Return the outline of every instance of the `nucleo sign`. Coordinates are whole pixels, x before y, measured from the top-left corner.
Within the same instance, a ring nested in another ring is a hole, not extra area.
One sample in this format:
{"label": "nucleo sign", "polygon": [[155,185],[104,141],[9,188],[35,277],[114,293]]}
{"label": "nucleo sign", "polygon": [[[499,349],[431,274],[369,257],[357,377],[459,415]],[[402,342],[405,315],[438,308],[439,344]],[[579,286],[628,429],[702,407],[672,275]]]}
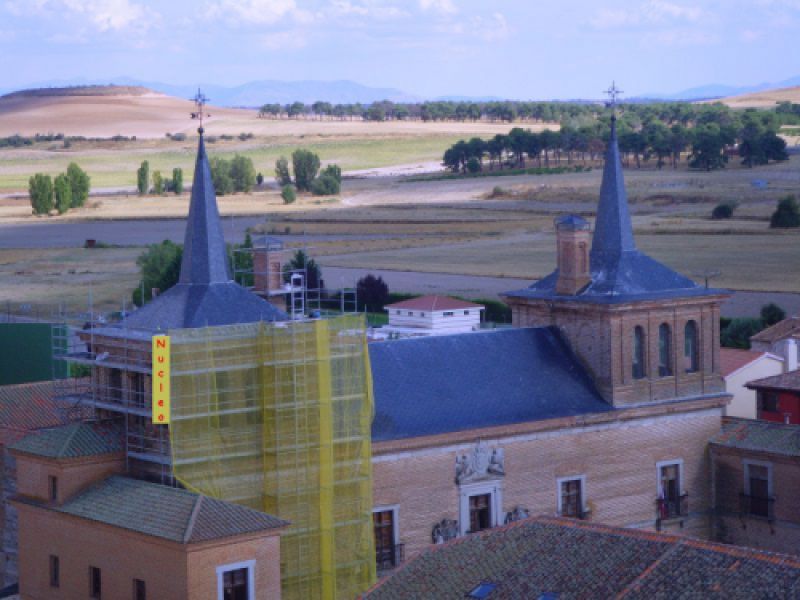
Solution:
{"label": "nucleo sign", "polygon": [[170,419],[170,336],[152,336],[152,420],[154,424],[168,424]]}

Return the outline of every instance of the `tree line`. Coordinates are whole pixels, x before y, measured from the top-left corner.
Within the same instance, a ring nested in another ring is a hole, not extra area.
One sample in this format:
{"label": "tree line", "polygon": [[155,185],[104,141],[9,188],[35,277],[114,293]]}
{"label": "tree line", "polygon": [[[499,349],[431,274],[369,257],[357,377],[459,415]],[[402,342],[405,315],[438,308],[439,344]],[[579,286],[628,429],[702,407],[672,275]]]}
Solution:
{"label": "tree line", "polygon": [[[778,134],[782,122],[774,111],[747,110],[737,113],[721,105],[712,105],[712,109],[702,109],[695,120],[687,123],[661,120],[656,112],[648,112],[647,120],[642,119],[642,112],[623,113],[617,121],[618,143],[624,165],[636,164],[637,169],[654,158],[659,169],[666,165],[677,168],[683,154],[688,152],[688,163],[691,168],[710,170],[724,167],[731,156],[738,156],[748,167],[788,159],[785,142]],[[593,122],[577,126],[565,124],[557,131],[546,129],[538,133],[515,126],[508,134],[499,134],[488,140],[476,137],[459,141],[445,151],[442,164],[451,171],[465,173],[482,171],[488,164],[488,168],[525,168],[527,159],[535,160],[539,166],[561,165],[564,158],[569,165],[576,161],[593,161],[600,157],[610,138],[610,118],[605,115]]]}
{"label": "tree line", "polygon": [[68,166],[66,172],[58,175],[54,178],[47,174],[37,173],[29,179],[29,196],[33,213],[39,215],[48,214],[55,209],[60,214],[66,213],[69,209],[82,207],[88,198],[90,190],[90,177],[76,163],[72,162]]}

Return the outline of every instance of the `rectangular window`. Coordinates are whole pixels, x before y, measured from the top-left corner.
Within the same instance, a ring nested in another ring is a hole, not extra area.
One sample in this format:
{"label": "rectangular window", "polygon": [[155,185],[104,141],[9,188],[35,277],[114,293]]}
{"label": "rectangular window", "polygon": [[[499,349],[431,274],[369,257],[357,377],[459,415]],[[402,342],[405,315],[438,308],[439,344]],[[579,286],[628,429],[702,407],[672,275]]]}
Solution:
{"label": "rectangular window", "polygon": [[397,566],[397,559],[395,551],[396,527],[395,510],[380,510],[373,512],[373,521],[376,555],[376,563],[378,571],[392,568]]}
{"label": "rectangular window", "polygon": [[48,496],[50,501],[57,501],[58,497],[58,478],[55,476],[48,476]]}
{"label": "rectangular window", "polygon": [[110,400],[117,402],[121,402],[123,397],[122,378],[122,372],[118,369],[109,369],[108,373],[109,383],[108,381]]}
{"label": "rectangular window", "polygon": [[140,408],[144,408],[146,406],[145,399],[145,376],[140,373],[133,373],[130,378],[130,383],[132,395],[132,401],[133,405]]}
{"label": "rectangular window", "polygon": [[560,481],[560,516],[574,518],[583,518],[583,483],[582,479],[569,479]]}
{"label": "rectangular window", "polygon": [[759,412],[772,412],[776,413],[779,412],[779,397],[778,393],[770,391],[762,391],[760,389],[757,393],[757,403]]}
{"label": "rectangular window", "polygon": [[223,572],[223,600],[250,600],[248,580],[249,579],[248,568],[240,568]]}
{"label": "rectangular window", "polygon": [[49,560],[49,574],[50,586],[56,588],[60,587],[60,564],[59,557],[54,555],[50,555]]}
{"label": "rectangular window", "polygon": [[144,580],[138,579],[133,579],[133,600],[146,600],[146,584]]}
{"label": "rectangular window", "polygon": [[445,317],[450,317],[454,316],[454,312],[448,311],[449,312],[444,312],[443,315]]}
{"label": "rectangular window", "polygon": [[469,315],[470,313],[470,311],[469,310],[465,310],[464,313],[464,315]]}
{"label": "rectangular window", "polygon": [[101,599],[102,590],[101,573],[101,569],[90,565],[89,570],[89,597],[93,599]]}
{"label": "rectangular window", "polygon": [[481,494],[469,497],[470,532],[475,532],[490,528],[492,526],[491,519],[491,494]]}

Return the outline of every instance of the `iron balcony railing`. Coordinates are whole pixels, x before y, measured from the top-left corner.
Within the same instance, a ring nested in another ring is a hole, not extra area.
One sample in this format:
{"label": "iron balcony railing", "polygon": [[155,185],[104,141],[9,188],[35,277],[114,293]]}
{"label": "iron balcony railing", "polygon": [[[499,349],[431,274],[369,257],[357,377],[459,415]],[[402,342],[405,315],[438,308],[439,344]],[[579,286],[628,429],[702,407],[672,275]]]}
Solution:
{"label": "iron balcony railing", "polygon": [[395,568],[401,565],[404,561],[404,543],[399,543],[383,548],[376,549],[376,555],[377,571],[387,571]]}
{"label": "iron balcony railing", "polygon": [[671,499],[659,498],[656,501],[657,515],[657,520],[660,521],[687,517],[689,513],[688,493],[685,493],[678,497]]}
{"label": "iron balcony railing", "polygon": [[770,521],[774,521],[774,511],[775,497],[755,496],[742,493],[740,496],[740,512],[742,516],[757,517],[764,518]]}

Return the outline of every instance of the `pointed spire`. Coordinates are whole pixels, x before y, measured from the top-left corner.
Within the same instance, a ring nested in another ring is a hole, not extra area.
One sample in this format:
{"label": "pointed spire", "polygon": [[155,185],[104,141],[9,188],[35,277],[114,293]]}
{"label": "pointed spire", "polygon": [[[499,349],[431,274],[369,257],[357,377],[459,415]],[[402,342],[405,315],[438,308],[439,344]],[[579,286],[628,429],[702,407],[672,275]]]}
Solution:
{"label": "pointed spire", "polygon": [[613,268],[617,264],[623,252],[636,251],[629,211],[616,130],[616,115],[611,116],[611,134],[606,152],[601,191],[590,258],[592,270]]}
{"label": "pointed spire", "polygon": [[232,280],[228,258],[209,165],[203,138],[203,127],[198,129],[200,135],[185,238],[179,283],[204,285],[214,283],[224,283]]}

